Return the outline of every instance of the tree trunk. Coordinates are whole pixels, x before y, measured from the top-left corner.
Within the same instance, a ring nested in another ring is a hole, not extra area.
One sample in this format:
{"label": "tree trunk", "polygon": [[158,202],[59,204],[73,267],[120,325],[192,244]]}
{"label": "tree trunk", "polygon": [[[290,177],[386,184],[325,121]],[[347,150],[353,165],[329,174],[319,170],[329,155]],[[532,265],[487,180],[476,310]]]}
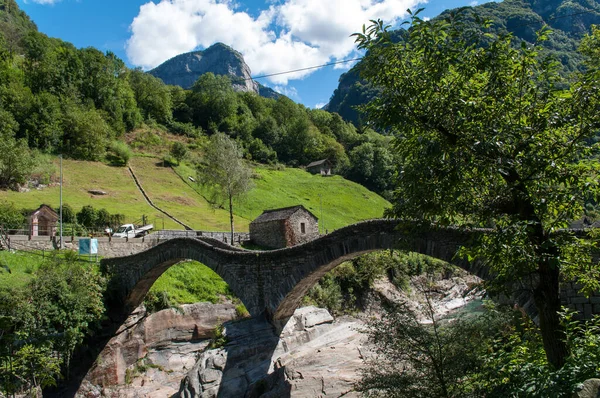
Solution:
{"label": "tree trunk", "polygon": [[229,195],[229,207],[230,221],[231,241],[230,243],[233,247],[234,243],[234,223],[233,210],[232,197],[233,196]]}
{"label": "tree trunk", "polygon": [[558,266],[549,264],[549,260],[542,260],[538,267],[539,275],[539,284],[534,291],[534,301],[538,311],[539,317],[539,325],[542,337],[544,348],[548,361],[554,369],[559,369],[564,365],[569,354],[568,348],[565,341],[565,337],[564,329],[560,323],[560,319],[558,313],[561,309],[560,294],[560,271]]}
{"label": "tree trunk", "polygon": [[[561,252],[544,230],[541,220],[537,216],[533,205],[530,200],[524,200],[517,195],[514,200],[521,220],[526,221],[536,221],[529,235],[529,239],[536,249],[538,260],[537,269],[539,281],[533,292],[534,302],[538,311],[540,332],[541,332],[544,350],[549,364],[555,369],[560,369],[565,364],[569,351],[565,341],[566,336],[558,314],[561,309],[560,292],[560,267],[558,261]],[[527,189],[523,183],[519,183],[518,190],[525,197],[530,197]]]}

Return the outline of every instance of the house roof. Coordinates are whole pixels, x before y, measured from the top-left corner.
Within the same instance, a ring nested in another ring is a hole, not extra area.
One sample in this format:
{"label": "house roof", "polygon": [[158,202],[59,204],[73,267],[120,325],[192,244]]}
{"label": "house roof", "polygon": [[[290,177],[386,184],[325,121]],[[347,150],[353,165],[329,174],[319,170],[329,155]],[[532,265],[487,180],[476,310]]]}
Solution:
{"label": "house roof", "polygon": [[317,220],[317,217],[308,210],[302,205],[293,206],[284,208],[268,210],[264,210],[262,214],[254,220],[253,219],[252,223],[260,223],[274,221],[284,220],[289,218],[295,213],[300,210],[304,211]]}
{"label": "house roof", "polygon": [[57,221],[59,217],[59,216],[52,208],[47,205],[43,204],[39,207],[39,208],[31,212],[30,215],[31,216],[39,212],[43,212],[50,215],[51,217],[56,219]]}
{"label": "house roof", "polygon": [[306,166],[306,168],[309,168],[319,166],[324,164],[327,163],[331,164],[331,163],[328,159],[325,159],[317,161],[311,163]]}

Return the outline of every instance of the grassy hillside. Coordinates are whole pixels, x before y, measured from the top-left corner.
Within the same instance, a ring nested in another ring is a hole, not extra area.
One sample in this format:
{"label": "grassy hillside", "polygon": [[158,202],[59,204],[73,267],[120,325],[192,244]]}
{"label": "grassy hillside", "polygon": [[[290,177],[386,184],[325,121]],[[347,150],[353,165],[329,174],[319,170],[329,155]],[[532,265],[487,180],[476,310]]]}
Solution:
{"label": "grassy hillside", "polygon": [[[301,204],[311,211],[320,219],[320,226],[330,231],[362,220],[381,217],[385,208],[389,206],[389,202],[360,185],[347,180],[339,176],[325,177],[311,174],[299,169],[287,168],[280,170],[259,166],[254,169],[253,183],[255,187],[242,199],[237,202],[233,211],[239,216],[251,221],[261,214],[263,210],[291,206]],[[188,181],[186,176],[194,176],[196,172],[188,166],[182,165],[176,168],[177,173]],[[206,195],[195,183],[187,182],[189,186],[201,194]]]}
{"label": "grassy hillside", "polygon": [[[261,214],[263,210],[302,204],[321,219],[321,201],[323,220],[320,225],[329,231],[365,219],[381,217],[384,209],[390,203],[363,187],[338,176],[328,177],[314,176],[302,170],[289,168],[278,170],[257,166],[254,171],[254,188],[234,206],[236,230],[247,231],[250,221]],[[111,213],[125,214],[127,221],[139,220],[143,214],[159,228],[167,229],[182,229],[180,225],[165,217],[149,205],[138,190],[127,168],[107,166],[103,163],[63,160],[64,185],[63,200],[77,211],[85,205],[91,204],[97,209],[105,208]],[[186,177],[195,176],[195,172],[189,165],[182,165],[176,168],[177,174],[169,167],[163,167],[159,159],[148,157],[134,157],[130,162],[131,166],[143,187],[154,203],[195,229],[227,231],[229,227],[229,218],[227,210],[214,208],[204,198],[205,194],[197,184],[190,182]],[[27,192],[0,191],[0,199],[15,203],[19,208],[34,209],[45,203],[58,209],[59,201],[59,186],[53,186],[39,190],[33,189]],[[92,195],[87,190],[104,190],[108,195],[100,196]]]}
{"label": "grassy hillside", "polygon": [[[103,163],[68,160],[63,160],[63,202],[72,206],[75,211],[79,211],[84,205],[91,205],[98,209],[105,208],[111,213],[126,214],[126,220],[130,222],[141,218],[142,215],[147,215],[150,221],[162,226],[162,214],[149,206],[137,188],[127,168],[111,167]],[[0,191],[0,198],[15,203],[18,207],[26,209],[35,209],[42,204],[46,204],[56,209],[59,207],[59,186],[57,185],[39,190],[33,189],[28,192]],[[165,228],[180,229],[179,225],[168,219],[165,219]],[[108,195],[100,196],[92,195],[87,191],[92,189],[103,190]]]}
{"label": "grassy hillside", "polygon": [[18,252],[13,253],[6,251],[0,251],[0,289],[4,289],[14,287],[20,287],[26,285],[33,277],[33,275],[40,265],[45,260],[40,256],[34,253]]}
{"label": "grassy hillside", "polygon": [[[154,204],[168,212],[178,219],[197,230],[212,230],[225,231],[229,229],[229,212],[222,209],[215,209],[201,196],[168,167],[163,167],[161,162],[158,158],[136,157],[129,162],[142,186]],[[237,230],[248,231],[249,220],[235,216],[234,222]],[[182,229],[178,225],[176,229]]]}

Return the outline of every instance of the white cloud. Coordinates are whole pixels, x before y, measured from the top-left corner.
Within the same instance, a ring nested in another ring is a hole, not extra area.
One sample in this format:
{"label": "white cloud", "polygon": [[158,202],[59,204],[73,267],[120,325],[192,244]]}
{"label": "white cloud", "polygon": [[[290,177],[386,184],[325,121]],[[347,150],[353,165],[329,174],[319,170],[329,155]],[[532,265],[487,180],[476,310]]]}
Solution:
{"label": "white cloud", "polygon": [[296,88],[292,86],[282,85],[274,85],[276,86],[272,87],[275,91],[288,97],[292,99],[299,100],[300,100],[298,93]]}
{"label": "white cloud", "polygon": [[[139,13],[130,25],[131,36],[126,45],[127,56],[132,63],[147,69],[152,68],[178,54],[209,46],[217,42],[223,42],[241,52],[254,74],[267,74],[310,67],[350,57],[355,51],[354,42],[350,35],[372,19],[382,18],[388,23],[396,23],[406,15],[406,9],[427,1],[419,0],[293,0],[269,1],[269,6],[256,17],[250,16],[247,12],[241,11],[240,0],[162,0],[158,3],[149,2],[141,6]],[[269,81],[284,86],[291,79],[300,79],[312,73],[315,69],[271,77]]]}
{"label": "white cloud", "polygon": [[470,6],[474,7],[478,5],[480,3],[477,1],[471,1],[470,4]]}
{"label": "white cloud", "polygon": [[318,103],[313,107],[316,109],[320,109],[324,107],[326,104],[327,106],[327,102],[321,102],[323,103]]}

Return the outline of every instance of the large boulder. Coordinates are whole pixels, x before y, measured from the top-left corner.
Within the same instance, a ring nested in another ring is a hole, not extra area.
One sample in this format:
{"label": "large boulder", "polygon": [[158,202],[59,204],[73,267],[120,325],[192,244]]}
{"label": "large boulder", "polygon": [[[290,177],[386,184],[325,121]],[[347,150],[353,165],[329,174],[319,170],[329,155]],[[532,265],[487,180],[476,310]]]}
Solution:
{"label": "large boulder", "polygon": [[238,397],[279,397],[283,396],[310,397],[325,395],[335,397],[354,397],[353,386],[359,375],[358,369],[363,365],[361,350],[366,338],[358,330],[360,325],[356,320],[335,322],[330,314],[324,309],[312,307],[297,309],[280,333],[264,319],[251,319],[239,322],[225,324],[225,334],[228,340],[224,347],[205,351],[183,381],[179,392],[181,398]]}
{"label": "large boulder", "polygon": [[600,398],[600,379],[589,379],[584,382],[581,390],[573,394],[571,398]]}

